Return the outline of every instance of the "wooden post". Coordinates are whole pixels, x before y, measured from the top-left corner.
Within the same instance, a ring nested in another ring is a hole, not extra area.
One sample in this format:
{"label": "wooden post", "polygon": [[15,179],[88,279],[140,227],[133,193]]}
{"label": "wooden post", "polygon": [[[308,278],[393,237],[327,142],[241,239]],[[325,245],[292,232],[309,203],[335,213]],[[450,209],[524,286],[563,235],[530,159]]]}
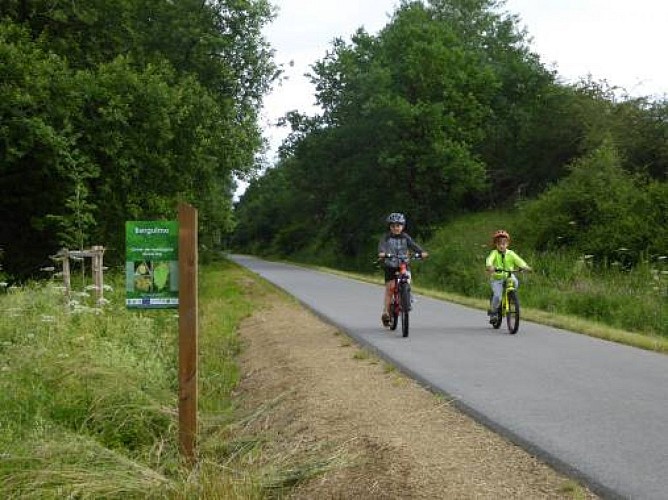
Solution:
{"label": "wooden post", "polygon": [[70,266],[69,255],[69,250],[63,248],[62,253],[62,266],[63,280],[65,289],[65,293],[68,303],[70,299],[71,285]]}
{"label": "wooden post", "polygon": [[96,305],[101,305],[103,298],[103,262],[104,246],[92,246],[92,269],[96,295]]}
{"label": "wooden post", "polygon": [[185,203],[180,203],[178,209],[179,233],[179,247],[178,251],[179,259],[179,442],[181,452],[188,462],[194,464],[196,455],[197,421],[198,382],[197,371],[198,331],[198,231],[197,210]]}

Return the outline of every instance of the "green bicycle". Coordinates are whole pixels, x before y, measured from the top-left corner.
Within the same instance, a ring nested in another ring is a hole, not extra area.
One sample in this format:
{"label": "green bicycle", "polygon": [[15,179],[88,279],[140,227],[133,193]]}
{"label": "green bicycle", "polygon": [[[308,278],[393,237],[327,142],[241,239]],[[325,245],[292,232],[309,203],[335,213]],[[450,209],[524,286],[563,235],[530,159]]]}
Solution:
{"label": "green bicycle", "polygon": [[[504,274],[503,290],[501,302],[496,312],[497,312],[495,319],[490,322],[494,329],[499,329],[505,317],[508,332],[511,334],[516,334],[519,328],[520,320],[520,303],[518,294],[513,277],[517,272],[516,270],[495,269]],[[490,296],[490,309],[491,311],[492,298]]]}

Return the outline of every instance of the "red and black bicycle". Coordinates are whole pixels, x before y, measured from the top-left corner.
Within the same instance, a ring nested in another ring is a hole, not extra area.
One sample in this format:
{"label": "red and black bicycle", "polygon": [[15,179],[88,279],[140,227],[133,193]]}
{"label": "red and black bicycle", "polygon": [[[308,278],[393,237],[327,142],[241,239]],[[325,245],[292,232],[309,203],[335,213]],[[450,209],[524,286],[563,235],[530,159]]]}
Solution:
{"label": "red and black bicycle", "polygon": [[390,317],[389,330],[395,330],[401,321],[401,329],[403,338],[409,336],[409,323],[410,312],[412,307],[410,277],[410,273],[408,269],[408,265],[411,260],[417,260],[421,259],[421,254],[417,253],[412,256],[408,255],[398,255],[386,254],[385,258],[395,258],[399,261],[399,266],[398,270],[395,274],[394,282],[389,311]]}

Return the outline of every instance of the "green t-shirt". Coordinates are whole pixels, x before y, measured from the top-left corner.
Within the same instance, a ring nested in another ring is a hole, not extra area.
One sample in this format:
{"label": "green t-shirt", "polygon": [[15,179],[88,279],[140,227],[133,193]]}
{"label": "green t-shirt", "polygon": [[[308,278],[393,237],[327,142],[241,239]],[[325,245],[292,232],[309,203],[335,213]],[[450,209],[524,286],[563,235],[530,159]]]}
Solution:
{"label": "green t-shirt", "polygon": [[[514,270],[529,267],[527,263],[513,251],[509,249],[506,250],[505,255],[500,253],[497,249],[491,251],[486,260],[486,267],[491,267],[509,270]],[[498,272],[492,275],[493,279],[503,279],[503,273],[498,273]]]}

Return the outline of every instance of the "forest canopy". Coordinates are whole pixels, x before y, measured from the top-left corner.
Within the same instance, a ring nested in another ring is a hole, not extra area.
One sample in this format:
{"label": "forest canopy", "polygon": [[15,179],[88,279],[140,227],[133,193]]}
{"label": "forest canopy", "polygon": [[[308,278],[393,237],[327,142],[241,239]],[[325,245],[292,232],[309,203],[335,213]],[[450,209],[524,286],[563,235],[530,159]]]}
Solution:
{"label": "forest canopy", "polygon": [[260,32],[273,16],[269,3],[264,0],[89,0],[85,2],[58,0],[4,0],[0,6],[0,152],[0,240],[6,272],[19,276],[31,275],[40,263],[61,246],[78,248],[93,244],[105,244],[110,260],[124,252],[124,220],[174,219],[179,200],[191,203],[199,209],[203,242],[208,244],[233,229],[232,198],[235,187],[234,178],[250,174],[256,169],[263,142],[258,116],[264,96],[279,73],[270,48]]}
{"label": "forest canopy", "polygon": [[[279,163],[250,185],[236,208],[238,223],[234,241],[238,248],[265,254],[319,256],[320,260],[364,266],[374,249],[388,212],[399,211],[408,214],[408,230],[415,236],[426,238],[438,227],[465,213],[495,209],[509,209],[521,204],[525,214],[542,223],[530,237],[538,249],[555,248],[569,240],[574,246],[592,242],[585,237],[552,241],[548,221],[573,217],[563,195],[585,184],[599,187],[581,202],[600,208],[584,211],[581,229],[607,223],[601,232],[634,226],[634,250],[658,252],[665,229],[665,211],[652,202],[664,192],[668,162],[668,103],[647,98],[634,98],[605,82],[584,80],[572,85],[563,84],[555,71],[547,69],[532,51],[516,17],[499,9],[499,2],[488,0],[403,1],[387,24],[376,36],[359,29],[348,42],[338,38],[324,57],[313,64],[310,76],[322,112],[310,117],[294,111],[284,117],[292,131],[281,147]],[[607,198],[606,181],[620,196],[608,203],[593,197]],[[635,224],[637,220],[652,220],[663,232]],[[608,224],[607,211],[613,205],[616,224]],[[612,252],[613,238],[599,252]],[[601,180],[601,171],[611,176]]]}

